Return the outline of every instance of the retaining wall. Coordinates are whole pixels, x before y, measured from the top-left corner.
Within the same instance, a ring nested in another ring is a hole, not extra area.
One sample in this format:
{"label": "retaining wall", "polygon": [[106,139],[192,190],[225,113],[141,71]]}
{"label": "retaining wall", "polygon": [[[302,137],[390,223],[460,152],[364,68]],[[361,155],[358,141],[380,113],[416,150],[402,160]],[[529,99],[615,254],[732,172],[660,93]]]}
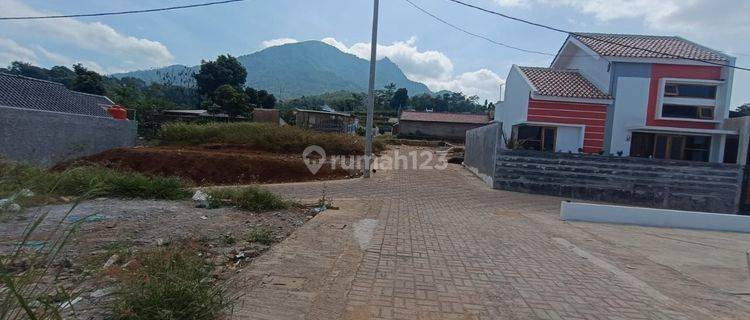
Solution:
{"label": "retaining wall", "polygon": [[0,106],[0,156],[13,160],[29,163],[45,167],[49,167],[61,161],[72,159],[93,154],[117,147],[131,147],[135,145],[137,134],[137,123],[133,121],[116,120],[108,118],[4,107]]}
{"label": "retaining wall", "polygon": [[[525,192],[580,199],[627,204],[627,205],[682,210],[727,213],[737,213],[743,178],[743,169],[741,165],[682,161],[662,160],[625,157],[554,153],[520,150],[502,150],[498,149],[494,172],[494,188],[512,191]],[[476,152],[467,145],[467,154]]]}
{"label": "retaining wall", "polygon": [[496,153],[500,146],[501,123],[493,123],[485,126],[466,131],[466,135],[464,161],[464,165],[470,170],[480,177],[491,186],[493,185],[493,176],[495,171]]}

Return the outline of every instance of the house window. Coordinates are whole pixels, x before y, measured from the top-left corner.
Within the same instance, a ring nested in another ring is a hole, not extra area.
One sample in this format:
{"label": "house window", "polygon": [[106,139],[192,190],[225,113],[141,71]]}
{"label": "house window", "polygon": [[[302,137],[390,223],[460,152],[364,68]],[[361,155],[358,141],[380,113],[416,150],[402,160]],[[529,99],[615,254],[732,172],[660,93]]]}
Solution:
{"label": "house window", "polygon": [[665,97],[688,98],[711,99],[716,99],[717,86],[713,85],[684,84],[677,83],[665,83],[664,95]]}
{"label": "house window", "polygon": [[661,159],[684,160],[705,162],[709,161],[711,141],[711,137],[707,136],[703,136],[658,134],[638,132],[632,133],[630,156]]}
{"label": "house window", "polygon": [[714,120],[714,106],[695,106],[689,105],[667,104],[662,105],[662,117],[675,118],[696,119],[709,120]]}
{"label": "house window", "polygon": [[520,148],[528,150],[549,151],[555,151],[556,127],[532,126],[524,125],[517,127],[516,138]]}

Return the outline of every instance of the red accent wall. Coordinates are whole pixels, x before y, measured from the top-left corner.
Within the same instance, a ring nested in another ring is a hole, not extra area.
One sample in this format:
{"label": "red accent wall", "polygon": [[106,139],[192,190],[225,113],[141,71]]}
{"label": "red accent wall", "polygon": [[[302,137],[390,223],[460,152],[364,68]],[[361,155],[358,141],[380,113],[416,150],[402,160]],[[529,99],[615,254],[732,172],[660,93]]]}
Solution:
{"label": "red accent wall", "polygon": [[603,149],[603,143],[606,118],[606,105],[602,104],[594,104],[550,101],[529,99],[527,121],[541,122],[563,124],[568,124],[585,125],[584,138],[584,152],[591,153],[597,153]]}
{"label": "red accent wall", "polygon": [[660,81],[663,78],[678,78],[693,79],[716,80],[721,79],[721,67],[705,66],[674,65],[660,64],[652,64],[652,72],[648,104],[646,125],[651,126],[660,126],[684,128],[709,129],[715,129],[717,124],[686,121],[662,120],[657,120],[656,115]]}

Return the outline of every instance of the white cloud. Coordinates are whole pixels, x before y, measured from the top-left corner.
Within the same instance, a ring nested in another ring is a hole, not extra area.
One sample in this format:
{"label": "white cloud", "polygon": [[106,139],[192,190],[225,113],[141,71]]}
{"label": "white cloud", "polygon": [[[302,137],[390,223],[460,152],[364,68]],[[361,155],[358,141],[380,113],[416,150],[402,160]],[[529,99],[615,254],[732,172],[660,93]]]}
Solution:
{"label": "white cloud", "polygon": [[41,53],[50,63],[55,65],[70,66],[76,63],[71,59],[61,54],[52,52],[48,50],[41,46],[37,46],[37,51]]}
{"label": "white cloud", "polygon": [[702,39],[729,38],[735,36],[746,35],[750,30],[750,26],[747,22],[747,14],[750,10],[750,1],[744,0],[598,0],[494,0],[499,5],[509,7],[540,5],[554,8],[564,6],[573,8],[584,14],[592,15],[601,22],[608,22],[613,20],[629,18],[641,18],[646,26],[657,32],[677,32],[685,35]]}
{"label": "white cloud", "polygon": [[37,57],[36,53],[32,50],[28,48],[22,46],[13,40],[9,39],[0,38],[0,66],[4,67],[8,65],[13,61],[20,61],[30,63],[37,63]]}
{"label": "white cloud", "polygon": [[[161,42],[121,34],[110,26],[100,22],[84,22],[69,18],[58,19],[25,21],[7,21],[3,28],[10,31],[9,26],[15,26],[12,32],[16,34],[42,35],[46,39],[65,45],[71,45],[77,48],[88,50],[102,54],[119,61],[129,68],[142,68],[166,65],[175,58]],[[10,16],[42,15],[51,13],[36,10],[17,0],[3,0],[3,13]],[[116,69],[118,66],[112,66],[108,69]]]}
{"label": "white cloud", "polygon": [[[498,75],[492,71],[485,69],[454,75],[454,65],[450,58],[443,53],[435,50],[420,51],[416,45],[417,41],[416,36],[404,41],[396,41],[389,45],[378,44],[377,59],[388,58],[401,68],[409,79],[423,83],[434,91],[444,90],[459,91],[467,95],[476,95],[483,99],[494,101],[499,99],[499,89],[504,80]],[[369,43],[358,43],[348,46],[342,42],[330,37],[320,40],[345,52],[353,54],[363,59],[369,60],[371,47]]]}
{"label": "white cloud", "polygon": [[299,41],[298,40],[290,38],[281,38],[277,39],[273,39],[264,41],[263,40],[261,44],[263,48],[266,48],[276,46],[284,45],[285,44],[296,43]]}

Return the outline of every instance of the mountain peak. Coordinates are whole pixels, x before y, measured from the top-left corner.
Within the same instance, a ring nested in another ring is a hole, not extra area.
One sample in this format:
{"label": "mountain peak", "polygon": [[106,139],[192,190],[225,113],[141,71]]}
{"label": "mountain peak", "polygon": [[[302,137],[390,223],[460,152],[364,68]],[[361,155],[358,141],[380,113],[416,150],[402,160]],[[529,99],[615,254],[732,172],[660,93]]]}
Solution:
{"label": "mountain peak", "polygon": [[[266,48],[255,53],[238,56],[238,61],[247,69],[248,75],[246,84],[257,89],[264,89],[283,99],[343,90],[362,92],[366,91],[369,75],[369,62],[354,55],[342,51],[321,41],[310,40]],[[395,63],[386,57],[378,61],[376,77],[376,86],[380,88],[391,82],[408,90],[411,95],[431,92],[424,84],[409,80]],[[188,67],[175,65],[163,68],[117,74],[112,75],[119,78],[128,77],[136,77],[148,82],[165,82],[168,78],[173,84],[175,80],[186,82],[174,84],[192,85],[193,77],[174,77],[187,71],[198,72],[199,66]]]}

